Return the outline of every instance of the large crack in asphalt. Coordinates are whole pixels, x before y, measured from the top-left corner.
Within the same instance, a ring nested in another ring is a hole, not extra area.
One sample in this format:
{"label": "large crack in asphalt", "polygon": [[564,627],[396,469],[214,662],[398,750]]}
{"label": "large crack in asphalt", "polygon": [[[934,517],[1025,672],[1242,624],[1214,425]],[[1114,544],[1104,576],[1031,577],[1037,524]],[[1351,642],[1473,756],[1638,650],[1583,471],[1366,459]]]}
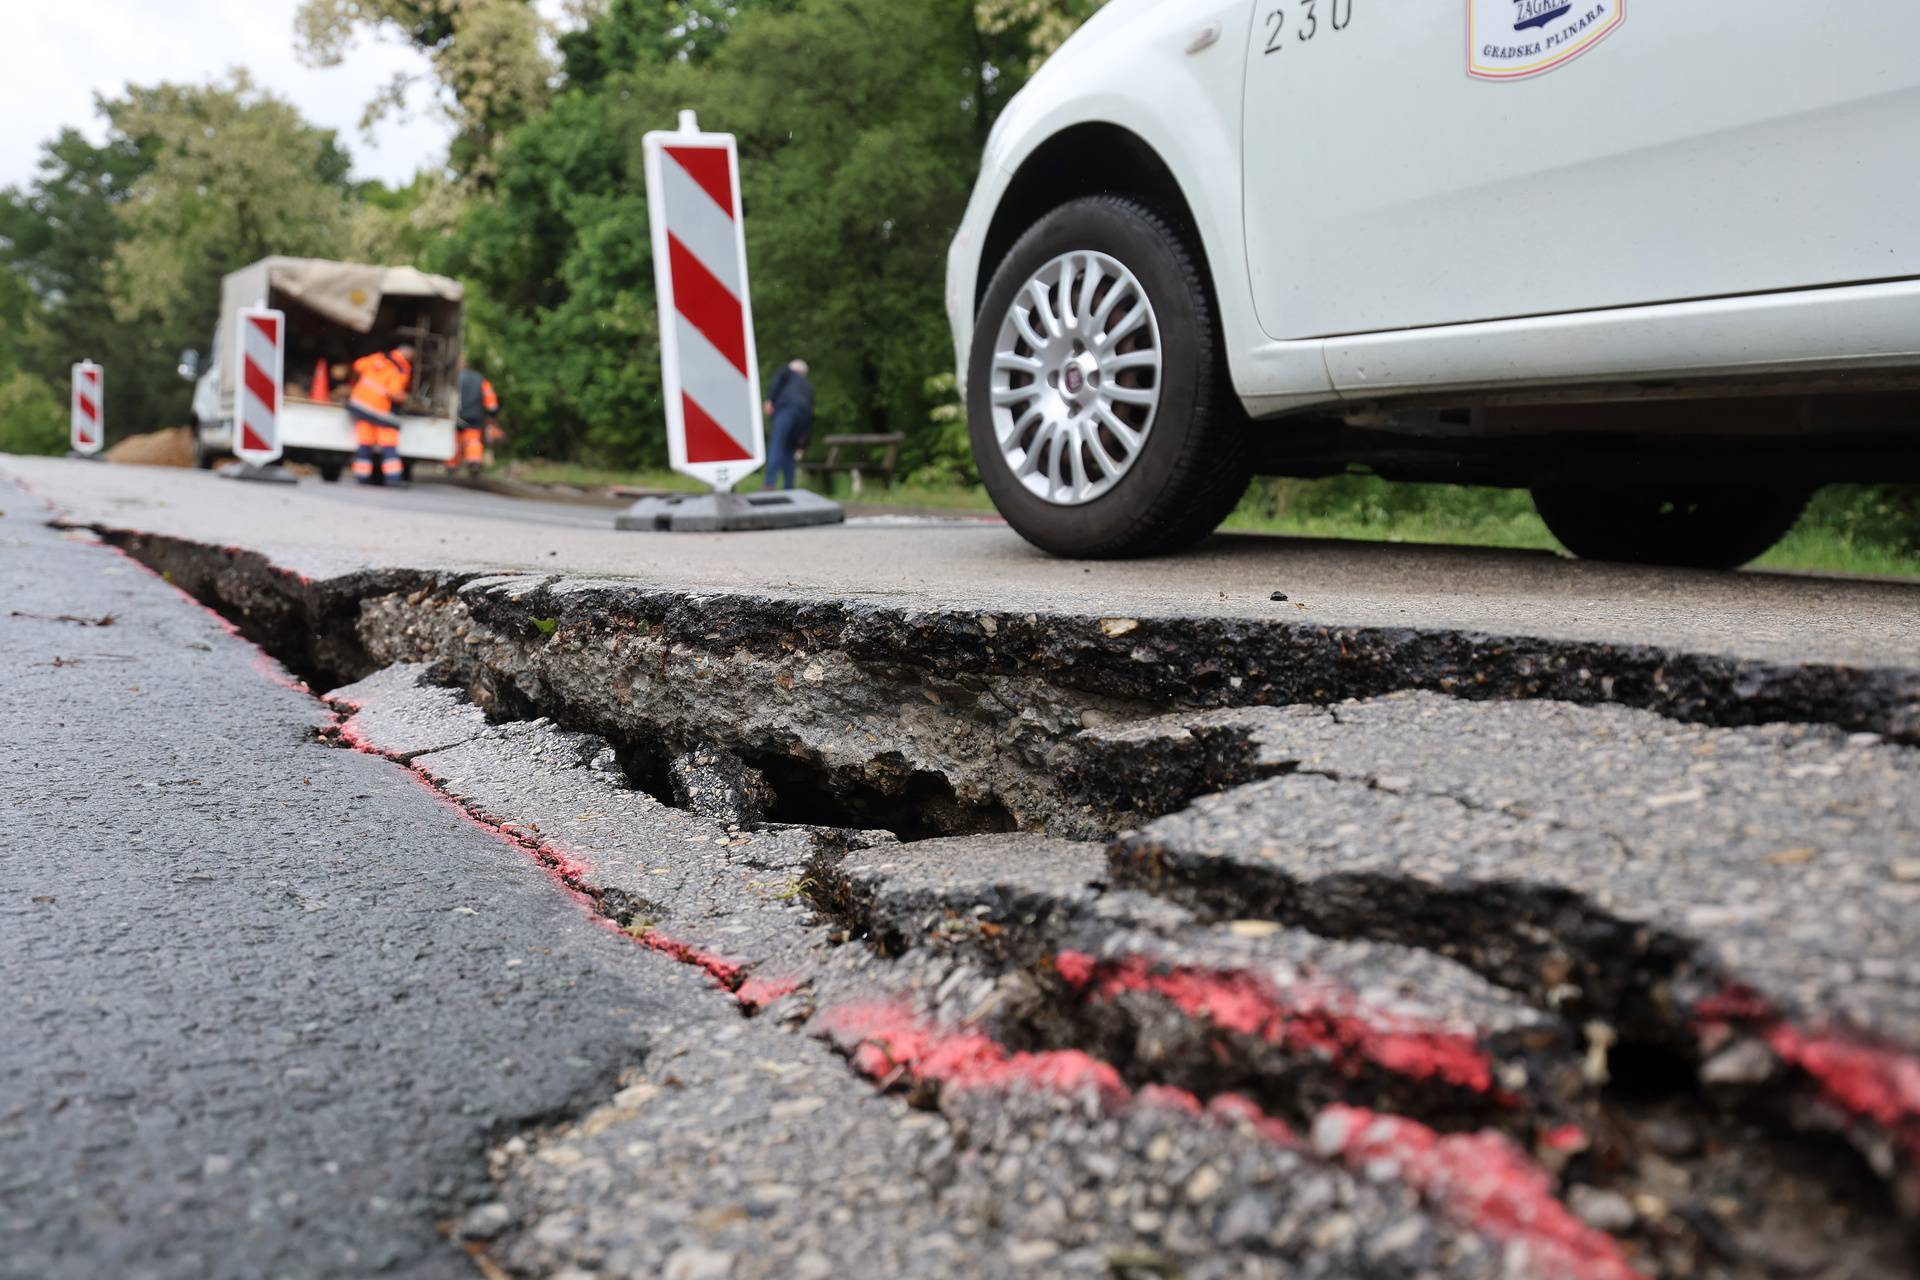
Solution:
{"label": "large crack in asphalt", "polygon": [[95,532],[184,586],[317,686],[346,683],[399,660],[433,663],[501,719],[549,716],[644,756],[715,745],[786,781],[786,794],[822,798],[805,817],[830,808],[868,817],[845,825],[912,826],[925,835],[1018,828],[1079,837],[1107,834],[1128,815],[1098,783],[1082,794],[1063,783],[1076,770],[1072,742],[1080,733],[1147,719],[1171,709],[1335,703],[1419,688],[1469,700],[1527,699],[1647,709],[1680,722],[1713,725],[1814,723],[1920,743],[1920,680],[1912,672],[1761,662],[1632,646],[1385,628],[1327,629],[1296,624],[1210,619],[1094,617],[918,609],[870,603],[662,591],[609,581],[388,570],[314,582],[246,551],[97,526]]}
{"label": "large crack in asphalt", "polygon": [[[213,608],[319,688],[400,671],[403,697],[441,700],[416,737],[402,723],[356,728],[393,689],[339,695],[342,741],[391,757],[526,848],[630,937],[709,973],[744,1006],[827,1035],[865,1074],[939,1109],[960,1129],[1005,1129],[1009,1090],[1119,1099],[1131,1113],[1173,1111],[1360,1168],[1394,1166],[1427,1207],[1482,1234],[1516,1196],[1554,1226],[1522,1239],[1550,1274],[1627,1275],[1625,1258],[1662,1275],[1760,1275],[1785,1255],[1800,1274],[1879,1274],[1904,1247],[1887,1187],[1913,1197],[1920,1099],[1905,992],[1859,1004],[1750,964],[1752,940],[1625,909],[1591,881],[1540,870],[1543,859],[1657,864],[1668,833],[1604,813],[1560,811],[1419,762],[1341,759],[1325,738],[1358,735],[1372,710],[1323,705],[1417,686],[1466,700],[1639,705],[1675,726],[1788,721],[1763,746],[1865,752],[1920,739],[1913,681],[1899,673],[1785,667],[1597,646],[1170,621],[958,614],[677,593],[555,578],[374,573],[315,584],[245,551],[103,530],[102,535]],[[699,842],[699,877],[760,876],[738,921],[685,921],[685,897],[569,851],[621,847],[608,828],[644,819],[649,839]],[[514,797],[530,776],[500,766],[505,743],[538,770],[574,777],[571,808],[591,808],[562,835],[513,823]],[[1068,880],[1022,873],[916,890],[900,868],[1003,848]],[[1313,833],[1398,832],[1377,850],[1314,859]],[[1420,855],[1484,844],[1484,874]],[[1501,1172],[1494,1188],[1465,1193],[1460,1162]],[[848,969],[891,995],[854,1001]],[[1132,825],[1112,846],[1048,844],[1040,835],[1105,840]],[[1450,819],[1396,812],[1404,804],[1446,805]],[[1905,939],[1876,918],[1872,946]],[[793,907],[817,907],[837,928],[808,923]],[[527,1260],[569,1256],[522,1240]]]}
{"label": "large crack in asphalt", "polygon": [[1495,985],[1478,985],[1467,970],[1426,949],[1366,940],[1344,941],[1260,919],[1256,903],[1238,914],[1183,912],[1163,899],[1106,887],[1106,860],[1090,845],[1054,859],[1078,866],[1064,877],[1006,856],[956,875],[948,849],[871,850],[847,859],[821,896],[848,928],[891,957],[923,950],[967,957],[996,975],[995,999],[935,1000],[934,1020],[987,1028],[996,1041],[1035,1058],[1085,1054],[1138,1096],[1171,1093],[1197,1112],[1246,1105],[1287,1132],[1314,1135],[1323,1155],[1326,1118],[1350,1107],[1410,1123],[1377,1158],[1406,1161],[1441,1135],[1493,1145],[1492,1163],[1524,1150],[1585,1217],[1634,1242],[1642,1265],[1661,1275],[1767,1274],[1776,1263],[1802,1274],[1873,1274],[1900,1268],[1907,1236],[1880,1177],[1841,1139],[1780,1122],[1772,1108],[1795,1091],[1782,1080],[1772,1095],[1751,1079],[1738,1088],[1657,1043],[1619,1038],[1611,1025],[1572,1020]]}

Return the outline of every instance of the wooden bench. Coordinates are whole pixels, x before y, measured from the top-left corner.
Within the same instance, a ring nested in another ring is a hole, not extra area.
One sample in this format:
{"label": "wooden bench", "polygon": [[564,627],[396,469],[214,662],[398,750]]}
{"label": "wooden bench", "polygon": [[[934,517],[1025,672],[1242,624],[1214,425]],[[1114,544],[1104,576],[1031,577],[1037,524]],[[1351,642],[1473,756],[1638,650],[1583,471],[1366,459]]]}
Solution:
{"label": "wooden bench", "polygon": [[[801,462],[801,472],[825,475],[829,478],[838,473],[850,473],[852,493],[862,493],[864,476],[876,475],[885,483],[890,483],[897,468],[899,453],[906,436],[901,433],[843,434],[823,437],[819,442],[828,448],[824,462]],[[852,456],[852,461],[843,461],[843,454]]]}

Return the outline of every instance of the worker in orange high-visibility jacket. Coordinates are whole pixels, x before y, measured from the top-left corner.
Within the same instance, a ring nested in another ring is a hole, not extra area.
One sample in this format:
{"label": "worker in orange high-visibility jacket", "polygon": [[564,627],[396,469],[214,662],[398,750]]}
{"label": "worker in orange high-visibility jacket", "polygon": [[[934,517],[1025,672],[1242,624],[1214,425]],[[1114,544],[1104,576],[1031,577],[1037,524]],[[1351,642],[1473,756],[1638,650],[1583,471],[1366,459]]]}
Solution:
{"label": "worker in orange high-visibility jacket", "polygon": [[475,473],[484,465],[489,435],[496,430],[500,401],[492,383],[471,366],[463,355],[459,383],[458,412],[458,430],[455,453],[448,463],[450,469],[457,469],[463,464]]}
{"label": "worker in orange high-visibility jacket", "polygon": [[357,447],[353,465],[354,480],[361,484],[376,484],[375,463],[378,458],[380,482],[392,487],[405,487],[405,469],[398,452],[400,425],[397,406],[404,402],[411,388],[417,351],[412,344],[403,344],[388,351],[371,354],[355,362],[353,370],[356,377],[348,408],[355,426]]}

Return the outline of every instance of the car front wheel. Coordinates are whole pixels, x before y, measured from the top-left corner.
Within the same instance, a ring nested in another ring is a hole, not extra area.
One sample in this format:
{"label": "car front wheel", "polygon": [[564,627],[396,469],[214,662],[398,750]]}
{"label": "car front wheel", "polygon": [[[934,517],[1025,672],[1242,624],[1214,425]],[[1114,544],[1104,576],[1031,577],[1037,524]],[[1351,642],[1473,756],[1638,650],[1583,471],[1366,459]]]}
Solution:
{"label": "car front wheel", "polygon": [[1012,249],[987,290],[969,361],[968,417],[975,462],[997,507],[1016,531],[1045,551],[1077,558],[1115,558],[1156,554],[1184,547],[1210,534],[1243,496],[1251,476],[1247,420],[1229,385],[1218,322],[1194,251],[1172,224],[1148,206],[1127,198],[1104,196],[1076,200],[1049,213]]}
{"label": "car front wheel", "polygon": [[1567,549],[1583,559],[1714,569],[1734,569],[1763,555],[1792,529],[1807,507],[1812,493],[1805,489],[1786,490],[1743,487],[1705,487],[1682,491],[1636,488],[1551,487],[1533,490],[1536,508],[1551,532]]}

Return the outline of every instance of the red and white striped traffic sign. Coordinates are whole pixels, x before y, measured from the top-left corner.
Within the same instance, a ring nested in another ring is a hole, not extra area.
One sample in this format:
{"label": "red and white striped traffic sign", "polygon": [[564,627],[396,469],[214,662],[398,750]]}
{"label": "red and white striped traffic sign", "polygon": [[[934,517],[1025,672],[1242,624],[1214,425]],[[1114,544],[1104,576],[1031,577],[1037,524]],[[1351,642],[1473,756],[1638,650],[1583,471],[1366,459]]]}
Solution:
{"label": "red and white striped traffic sign", "polygon": [[76,452],[89,455],[97,453],[104,447],[104,374],[101,366],[91,361],[83,361],[72,366],[72,380],[70,426],[71,449]]}
{"label": "red and white striped traffic sign", "polygon": [[253,308],[240,311],[236,367],[240,374],[235,423],[234,453],[244,461],[262,467],[281,458],[280,425],[284,366],[285,318],[281,311],[264,308]]}
{"label": "red and white striped traffic sign", "polygon": [[671,466],[722,491],[764,466],[766,445],[750,298],[736,140],[732,135],[700,133],[691,112],[683,114],[680,132],[651,132],[643,139],[660,315],[663,376]]}

